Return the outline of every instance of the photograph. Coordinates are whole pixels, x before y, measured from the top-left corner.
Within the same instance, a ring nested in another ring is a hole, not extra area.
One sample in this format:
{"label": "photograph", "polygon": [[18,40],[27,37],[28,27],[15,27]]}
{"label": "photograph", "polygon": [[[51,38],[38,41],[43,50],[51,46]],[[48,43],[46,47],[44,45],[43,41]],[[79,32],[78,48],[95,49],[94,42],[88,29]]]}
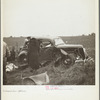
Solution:
{"label": "photograph", "polygon": [[[99,0],[19,0],[1,0],[1,80],[2,96],[2,100],[13,100],[16,95],[16,99],[20,100],[24,99],[24,100],[28,99],[32,100],[32,98],[39,100],[45,97],[45,99],[43,100],[47,100],[47,97],[51,97],[55,96],[55,99],[60,100],[60,98],[66,100],[66,95],[69,98],[74,97],[70,100],[82,100],[87,99],[82,97],[88,97],[88,100],[98,100],[99,76],[99,28],[98,10]],[[36,98],[40,93],[40,97]],[[14,94],[11,97],[10,93]],[[90,91],[92,96],[89,95]],[[71,94],[75,94],[72,97]],[[8,98],[5,97],[6,94]]]}
{"label": "photograph", "polygon": [[67,37],[69,36],[63,36],[49,37],[51,36],[45,37],[9,37],[3,38],[3,84],[6,85],[95,85],[95,33],[92,33],[88,35],[73,36]]}

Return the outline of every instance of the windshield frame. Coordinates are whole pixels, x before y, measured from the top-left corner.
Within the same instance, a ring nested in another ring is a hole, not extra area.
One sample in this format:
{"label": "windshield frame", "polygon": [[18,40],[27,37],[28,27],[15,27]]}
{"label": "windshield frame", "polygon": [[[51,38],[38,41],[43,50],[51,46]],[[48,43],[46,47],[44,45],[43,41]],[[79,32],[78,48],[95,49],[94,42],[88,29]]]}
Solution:
{"label": "windshield frame", "polygon": [[[66,43],[62,40],[62,39],[58,37],[59,38],[54,38],[54,42],[55,46],[61,45]],[[59,40],[61,41],[57,41],[57,39]]]}

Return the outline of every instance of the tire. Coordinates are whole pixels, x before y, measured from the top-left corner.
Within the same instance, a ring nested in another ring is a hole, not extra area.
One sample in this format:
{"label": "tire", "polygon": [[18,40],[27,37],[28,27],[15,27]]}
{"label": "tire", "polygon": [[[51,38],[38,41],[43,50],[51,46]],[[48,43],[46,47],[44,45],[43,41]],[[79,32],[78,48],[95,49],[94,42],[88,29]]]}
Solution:
{"label": "tire", "polygon": [[23,54],[23,56],[22,54],[19,58],[19,61],[24,62],[28,61],[27,60],[27,56]]}
{"label": "tire", "polygon": [[27,55],[23,54],[21,55],[20,55],[18,59],[19,65],[21,67],[27,66],[28,64]]}
{"label": "tire", "polygon": [[75,58],[73,54],[68,54],[67,56],[63,56],[62,60],[62,64],[63,64],[67,67],[72,66],[75,62]]}

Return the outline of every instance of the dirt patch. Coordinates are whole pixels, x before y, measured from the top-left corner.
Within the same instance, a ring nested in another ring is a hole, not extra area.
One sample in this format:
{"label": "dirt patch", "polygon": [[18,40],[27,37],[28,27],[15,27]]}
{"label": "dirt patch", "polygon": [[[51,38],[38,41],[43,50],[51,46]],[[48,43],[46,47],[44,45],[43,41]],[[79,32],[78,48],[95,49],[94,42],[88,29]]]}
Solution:
{"label": "dirt patch", "polygon": [[43,73],[47,71],[47,73],[49,77],[50,81],[48,85],[94,85],[95,83],[95,63],[93,61],[89,60],[87,61],[83,64],[84,63],[77,63],[72,66],[69,67],[69,68],[61,64],[59,66],[55,67],[53,62],[51,62],[47,65],[38,69],[39,70],[34,71],[33,72],[31,68],[27,66],[27,68],[23,69],[19,69],[13,72],[9,73],[7,73],[8,79],[8,85],[22,85],[22,77],[26,77],[39,74]]}

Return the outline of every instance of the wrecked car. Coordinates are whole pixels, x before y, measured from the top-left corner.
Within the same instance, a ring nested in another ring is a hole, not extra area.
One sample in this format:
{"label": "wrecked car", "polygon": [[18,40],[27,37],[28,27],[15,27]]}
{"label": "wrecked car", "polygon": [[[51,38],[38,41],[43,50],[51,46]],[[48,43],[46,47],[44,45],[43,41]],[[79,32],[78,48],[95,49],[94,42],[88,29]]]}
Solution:
{"label": "wrecked car", "polygon": [[[40,45],[39,57],[39,61],[42,66],[43,65],[47,62],[49,61],[54,62],[54,63],[56,67],[58,63],[62,63],[63,64],[67,67],[68,67],[72,65],[77,62],[83,62],[88,58],[88,54],[86,52],[85,48],[83,48],[83,46],[78,44],[74,45],[76,44],[68,44],[63,41],[60,37],[34,37],[39,41]],[[28,48],[26,47],[27,48],[23,47],[18,56],[19,62],[20,62],[20,66],[28,65]],[[32,37],[31,38],[32,40]]]}

